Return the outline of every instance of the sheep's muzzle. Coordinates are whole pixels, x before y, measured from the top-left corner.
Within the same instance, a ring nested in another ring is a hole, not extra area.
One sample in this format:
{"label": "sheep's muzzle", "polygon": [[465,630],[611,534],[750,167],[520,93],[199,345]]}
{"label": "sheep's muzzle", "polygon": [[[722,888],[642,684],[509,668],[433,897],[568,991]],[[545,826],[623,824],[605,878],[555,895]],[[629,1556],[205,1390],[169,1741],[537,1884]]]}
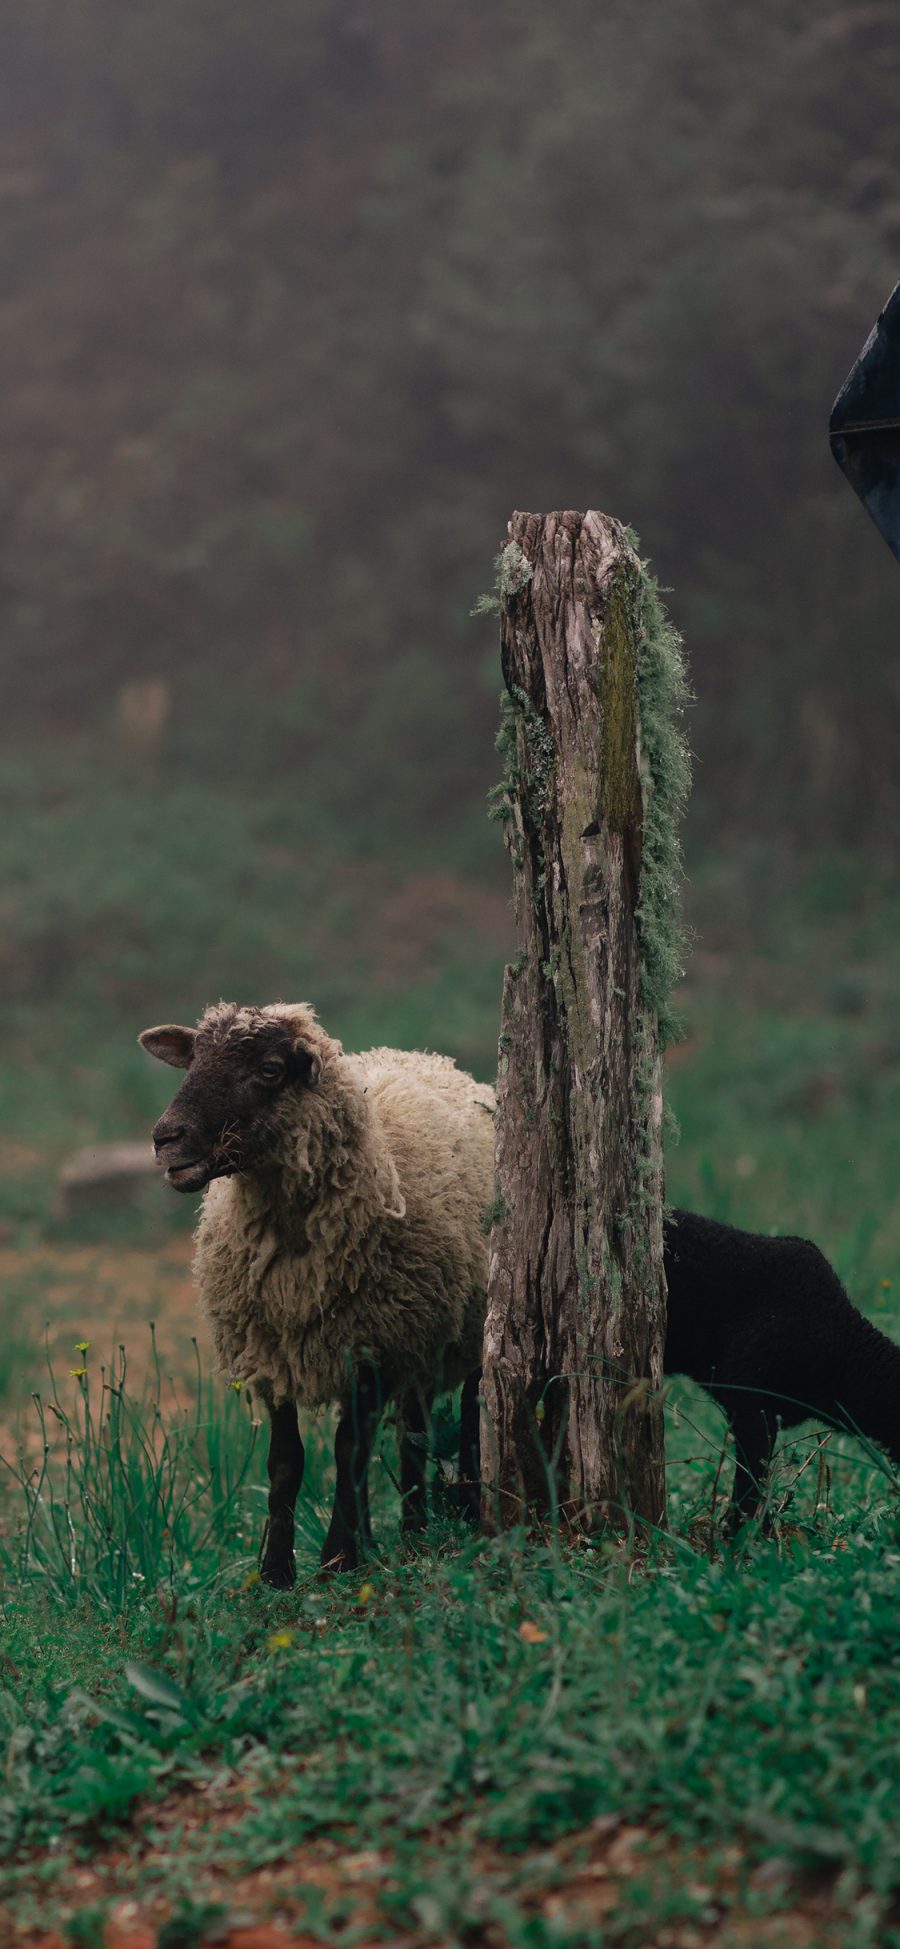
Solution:
{"label": "sheep's muzzle", "polygon": [[224,1161],[218,1154],[219,1146],[208,1142],[208,1133],[202,1134],[178,1115],[177,1098],[160,1119],[153,1130],[153,1145],[157,1163],[164,1171],[167,1182],[180,1193],[192,1194],[203,1190],[212,1178],[223,1173]]}

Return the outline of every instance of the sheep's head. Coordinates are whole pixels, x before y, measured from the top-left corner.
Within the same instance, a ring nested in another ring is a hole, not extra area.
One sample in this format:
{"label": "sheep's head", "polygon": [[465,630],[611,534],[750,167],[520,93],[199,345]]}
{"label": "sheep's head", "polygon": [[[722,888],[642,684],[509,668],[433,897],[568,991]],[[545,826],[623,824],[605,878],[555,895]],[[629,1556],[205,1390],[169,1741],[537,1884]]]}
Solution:
{"label": "sheep's head", "polygon": [[279,1150],[289,1096],[315,1089],[321,1075],[323,1052],[329,1045],[310,1008],[279,1005],[260,1009],[221,1004],[205,1013],[196,1030],[171,1024],[147,1029],[138,1037],[142,1046],[159,1060],[188,1072],[183,1083],[153,1131],[154,1150],[169,1183],[183,1193],[197,1193],[214,1178],[263,1165]]}

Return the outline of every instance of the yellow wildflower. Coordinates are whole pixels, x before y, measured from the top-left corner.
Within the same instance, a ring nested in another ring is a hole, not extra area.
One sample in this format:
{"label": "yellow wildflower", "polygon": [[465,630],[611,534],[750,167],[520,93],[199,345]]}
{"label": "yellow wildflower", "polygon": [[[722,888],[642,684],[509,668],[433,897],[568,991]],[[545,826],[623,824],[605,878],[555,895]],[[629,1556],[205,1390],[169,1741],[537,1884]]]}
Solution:
{"label": "yellow wildflower", "polygon": [[375,1586],[370,1582],[364,1582],[360,1588],[357,1601],[359,1606],[364,1607],[369,1604],[376,1594]]}
{"label": "yellow wildflower", "polygon": [[243,1384],[242,1380],[236,1379],[229,1384],[234,1391],[241,1391]]}
{"label": "yellow wildflower", "polygon": [[267,1648],[271,1653],[288,1648],[293,1642],[294,1632],[284,1629],[271,1634],[267,1641]]}
{"label": "yellow wildflower", "polygon": [[80,1354],[84,1355],[89,1349],[91,1343],[86,1341],[82,1341],[75,1344],[74,1350]]}
{"label": "yellow wildflower", "polygon": [[79,1378],[86,1376],[87,1370],[85,1366],[81,1366],[77,1368],[69,1370],[70,1377]]}

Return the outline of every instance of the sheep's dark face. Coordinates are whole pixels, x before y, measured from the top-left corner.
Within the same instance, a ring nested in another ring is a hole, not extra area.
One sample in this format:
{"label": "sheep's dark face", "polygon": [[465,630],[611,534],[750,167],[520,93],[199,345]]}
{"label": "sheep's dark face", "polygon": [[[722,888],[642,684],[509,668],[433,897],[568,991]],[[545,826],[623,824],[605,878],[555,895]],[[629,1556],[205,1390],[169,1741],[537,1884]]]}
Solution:
{"label": "sheep's dark face", "polygon": [[196,1030],[172,1026],[147,1029],[139,1038],[143,1047],[163,1062],[188,1071],[183,1083],[153,1131],[154,1150],[168,1182],[181,1193],[197,1193],[215,1178],[264,1165],[276,1146],[285,1093],[314,1087],[321,1069],[318,1056],[294,1036],[287,1022],[260,1016],[248,1027],[246,1011],[235,1011],[235,1023]]}

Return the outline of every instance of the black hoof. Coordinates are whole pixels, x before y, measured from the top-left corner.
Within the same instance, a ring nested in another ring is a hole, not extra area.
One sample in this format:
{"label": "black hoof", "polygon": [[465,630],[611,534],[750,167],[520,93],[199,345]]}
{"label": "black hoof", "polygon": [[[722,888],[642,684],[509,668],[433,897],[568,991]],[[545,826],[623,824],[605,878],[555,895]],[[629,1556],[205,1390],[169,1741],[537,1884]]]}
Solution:
{"label": "black hoof", "polygon": [[281,1559],[265,1560],[260,1571],[262,1581],[273,1589],[286,1590],[294,1587],[296,1580],[296,1571],[293,1559]]}
{"label": "black hoof", "polygon": [[355,1571],[358,1567],[358,1556],[356,1550],[346,1546],[334,1545],[327,1541],[321,1552],[320,1565],[322,1573],[328,1575]]}

